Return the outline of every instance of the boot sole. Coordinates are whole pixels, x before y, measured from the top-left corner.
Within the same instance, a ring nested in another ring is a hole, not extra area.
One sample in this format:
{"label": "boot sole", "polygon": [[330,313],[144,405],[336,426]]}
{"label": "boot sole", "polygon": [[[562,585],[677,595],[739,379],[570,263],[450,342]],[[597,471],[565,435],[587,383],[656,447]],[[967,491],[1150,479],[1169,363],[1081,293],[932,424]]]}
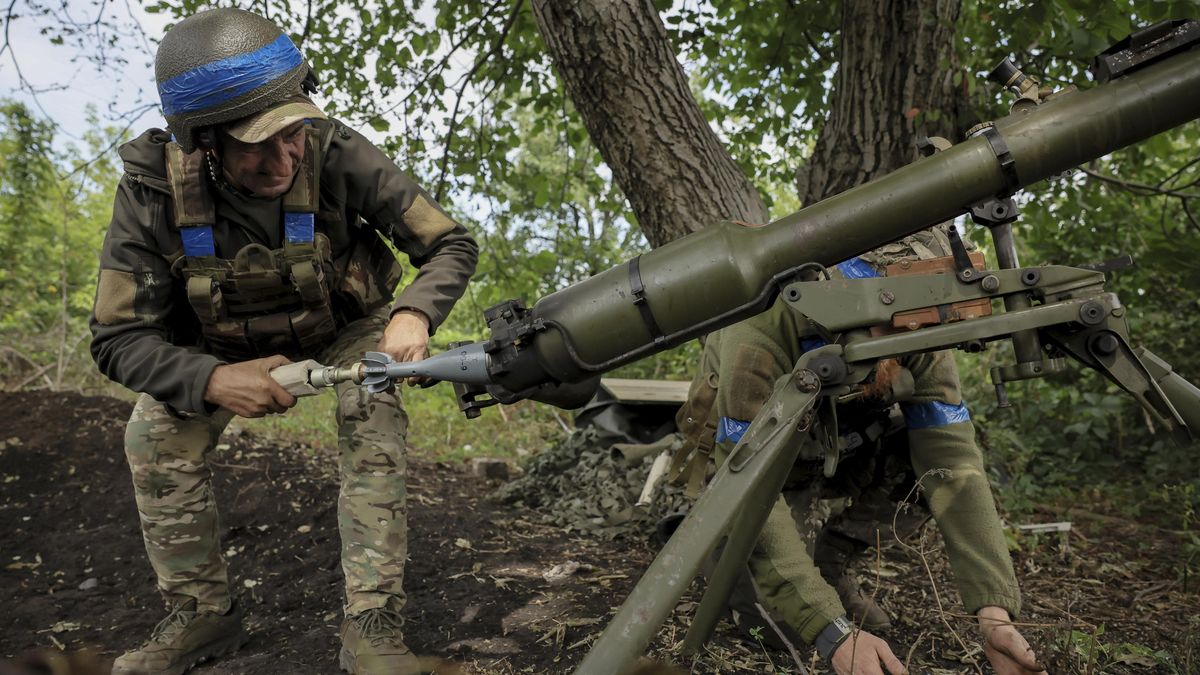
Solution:
{"label": "boot sole", "polygon": [[373,670],[369,671],[363,670],[357,670],[356,658],[352,652],[344,647],[339,650],[338,662],[340,670],[349,673],[360,675],[414,675],[427,672],[420,664],[420,660],[413,656],[413,663],[401,665],[398,669]]}
{"label": "boot sole", "polygon": [[179,664],[173,667],[161,670],[151,670],[134,667],[124,667],[114,666],[111,675],[181,675],[191,669],[207,661],[234,653],[249,641],[249,636],[244,630],[237,635],[208,645],[184,655]]}

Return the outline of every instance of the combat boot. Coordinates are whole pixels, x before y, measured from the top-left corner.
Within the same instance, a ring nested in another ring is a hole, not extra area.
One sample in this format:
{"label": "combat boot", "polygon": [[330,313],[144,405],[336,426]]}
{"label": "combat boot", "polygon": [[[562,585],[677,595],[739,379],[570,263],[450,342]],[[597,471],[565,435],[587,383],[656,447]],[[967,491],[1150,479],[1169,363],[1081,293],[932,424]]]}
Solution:
{"label": "combat boot", "polygon": [[837,581],[835,588],[848,617],[862,628],[869,631],[887,628],[891,626],[891,620],[887,613],[880,607],[863,591],[858,583],[849,572],[844,572]]}
{"label": "combat boot", "polygon": [[877,630],[891,627],[891,620],[887,613],[874,602],[862,589],[850,570],[850,561],[866,550],[866,544],[860,539],[826,528],[815,543],[813,558],[825,581],[834,587],[848,617],[860,627],[867,630]]}
{"label": "combat boot", "polygon": [[415,675],[421,672],[420,661],[403,642],[401,630],[402,621],[398,613],[387,607],[368,609],[362,613],[346,616],[341,627],[342,646],[339,656],[339,664],[342,670],[358,675]]}
{"label": "combat boot", "polygon": [[138,649],[125,653],[114,661],[112,675],[180,675],[201,662],[234,652],[248,641],[249,637],[242,626],[243,611],[236,601],[225,614],[210,612],[197,612],[195,599],[173,606],[169,615],[155,627],[149,640]]}

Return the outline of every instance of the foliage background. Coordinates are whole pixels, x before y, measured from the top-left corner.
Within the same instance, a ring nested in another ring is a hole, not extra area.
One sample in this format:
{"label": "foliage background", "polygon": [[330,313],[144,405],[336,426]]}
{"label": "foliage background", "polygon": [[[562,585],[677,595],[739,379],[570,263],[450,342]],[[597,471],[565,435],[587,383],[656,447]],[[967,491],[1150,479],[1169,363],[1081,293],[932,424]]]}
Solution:
{"label": "foliage background", "polygon": [[[322,77],[326,108],[357,128],[371,129],[385,149],[479,235],[485,255],[470,292],[435,339],[435,346],[482,335],[481,310],[507,297],[534,299],[646,250],[645,239],[555,76],[525,0],[392,2],[315,0],[302,4],[268,0],[240,4],[277,20],[301,45]],[[119,169],[111,144],[130,131],[95,117],[95,131],[81,143],[63,143],[47,116],[11,99],[0,110],[0,374],[7,386],[104,388],[86,354],[86,320],[94,287],[95,263]],[[1139,265],[1111,275],[1112,288],[1129,304],[1134,335],[1192,380],[1200,376],[1200,355],[1190,346],[1197,327],[1200,234],[1200,131],[1194,123],[1086,166],[1086,171],[1027,190],[1019,232],[1024,262],[1074,264],[1132,254]],[[798,208],[792,179],[807,157],[825,111],[838,51],[839,3],[729,0],[657,2],[705,114],[778,217]],[[960,365],[970,402],[1010,512],[1017,513],[1087,490],[1127,512],[1158,509],[1187,529],[1198,506],[1200,463],[1193,448],[1179,448],[1152,435],[1149,422],[1131,400],[1091,373],[1074,372],[1057,380],[1013,386],[1014,409],[998,410],[985,376],[990,365],[1011,359],[1000,346],[979,357],[962,357]],[[1136,0],[1100,3],[1071,0],[967,2],[959,25],[959,56],[967,68],[953,77],[982,120],[1004,113],[1006,102],[983,76],[1005,54],[1048,85],[1084,82],[1087,60],[1140,23],[1200,14],[1197,2]],[[560,434],[566,418],[528,402],[468,424],[461,420],[447,386],[410,392],[415,446],[439,455],[528,453]],[[6,21],[23,21],[102,71],[120,58],[126,26],[101,16],[91,33],[60,19],[51,4],[22,2]],[[299,414],[250,424],[271,433],[307,436],[317,448],[334,444],[327,400],[305,401]],[[626,368],[622,375],[687,379],[695,348],[690,346]],[[194,0],[160,0],[144,4],[149,11],[176,18],[212,5]],[[986,248],[986,232],[968,230]]]}

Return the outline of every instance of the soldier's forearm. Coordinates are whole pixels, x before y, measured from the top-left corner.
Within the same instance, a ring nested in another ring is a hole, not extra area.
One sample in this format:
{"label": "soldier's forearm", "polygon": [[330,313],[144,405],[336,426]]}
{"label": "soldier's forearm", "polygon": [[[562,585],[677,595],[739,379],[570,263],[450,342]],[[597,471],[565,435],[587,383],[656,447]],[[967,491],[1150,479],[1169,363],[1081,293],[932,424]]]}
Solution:
{"label": "soldier's forearm", "polygon": [[989,484],[984,469],[982,455],[975,444],[973,427],[969,421],[909,431],[913,465],[925,490],[931,511],[944,538],[958,588],[968,611],[973,612],[984,606],[1002,607],[1014,615],[1020,611],[1021,596]]}

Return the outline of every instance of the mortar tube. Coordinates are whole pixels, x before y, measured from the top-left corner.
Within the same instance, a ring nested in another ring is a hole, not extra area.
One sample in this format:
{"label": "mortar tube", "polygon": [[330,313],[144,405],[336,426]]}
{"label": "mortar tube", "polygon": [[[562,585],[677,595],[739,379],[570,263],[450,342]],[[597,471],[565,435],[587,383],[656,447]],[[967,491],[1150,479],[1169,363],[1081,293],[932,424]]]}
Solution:
{"label": "mortar tube", "polygon": [[989,139],[980,135],[757,229],[723,222],[669,243],[628,262],[542,298],[531,310],[529,339],[518,345],[519,358],[490,373],[494,382],[514,392],[547,382],[576,382],[668,348],[766,310],[777,298],[780,285],[790,280],[806,264],[816,263],[827,267],[960,214],[983,199],[1005,194],[1200,117],[1200,50],[1194,48],[1092,89],[1064,93],[1030,110],[1020,111],[995,122],[996,133],[1006,146],[1012,169],[1007,172]]}

